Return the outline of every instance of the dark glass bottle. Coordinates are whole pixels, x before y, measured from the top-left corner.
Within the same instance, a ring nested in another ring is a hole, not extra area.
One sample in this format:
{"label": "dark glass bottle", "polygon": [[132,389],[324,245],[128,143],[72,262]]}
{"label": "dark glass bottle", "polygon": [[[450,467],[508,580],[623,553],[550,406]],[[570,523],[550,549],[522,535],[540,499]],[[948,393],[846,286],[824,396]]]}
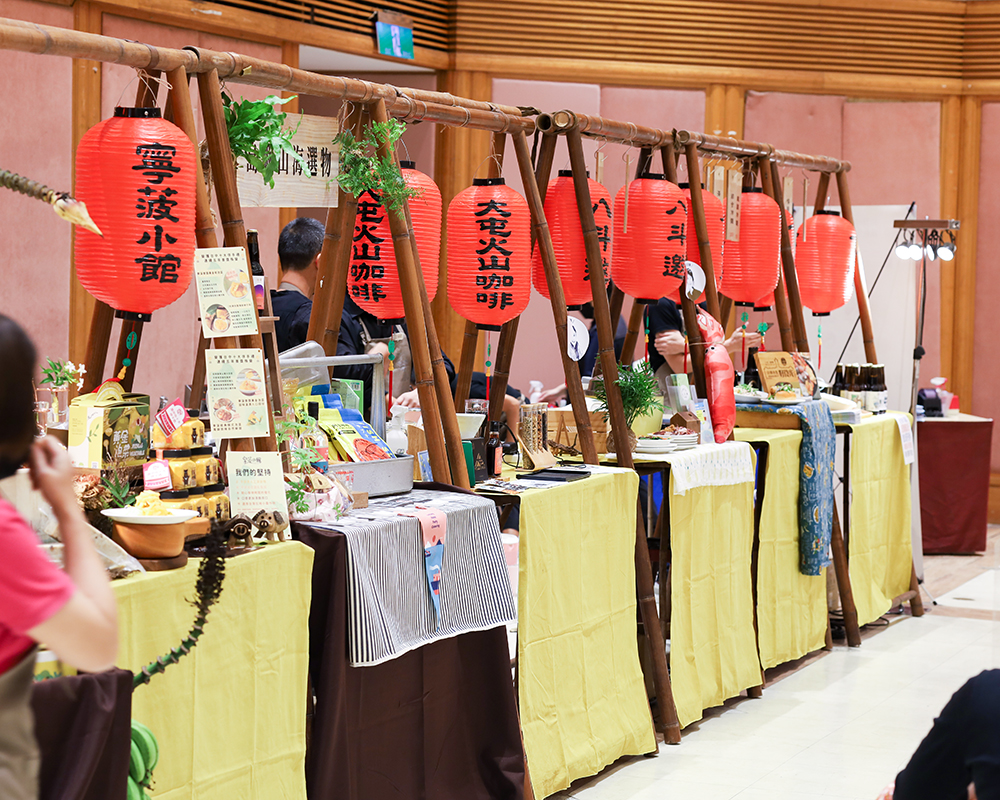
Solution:
{"label": "dark glass bottle", "polygon": [[843,364],[838,363],[836,369],[833,383],[830,389],[830,393],[835,396],[840,397],[843,390],[844,384]]}
{"label": "dark glass bottle", "polygon": [[250,263],[256,305],[258,312],[264,312],[265,273],[260,261],[258,238],[258,231],[250,228],[247,232],[248,255]]}
{"label": "dark glass bottle", "polygon": [[885,369],[884,365],[875,365],[875,390],[876,394],[875,413],[879,414],[883,414],[887,412],[887,402],[888,388],[885,379]]}
{"label": "dark glass bottle", "polygon": [[854,371],[853,365],[847,364],[844,368],[844,372],[843,383],[840,392],[840,397],[847,399],[851,399],[851,394],[853,386],[854,374],[853,369]]}
{"label": "dark glass bottle", "polygon": [[759,348],[753,347],[748,349],[747,367],[744,376],[744,383],[754,387],[757,390],[761,390],[762,386],[756,361],[756,355]]}
{"label": "dark glass bottle", "polygon": [[500,423],[495,421],[491,421],[489,437],[486,443],[488,476],[492,478],[501,476],[503,449],[500,437]]}

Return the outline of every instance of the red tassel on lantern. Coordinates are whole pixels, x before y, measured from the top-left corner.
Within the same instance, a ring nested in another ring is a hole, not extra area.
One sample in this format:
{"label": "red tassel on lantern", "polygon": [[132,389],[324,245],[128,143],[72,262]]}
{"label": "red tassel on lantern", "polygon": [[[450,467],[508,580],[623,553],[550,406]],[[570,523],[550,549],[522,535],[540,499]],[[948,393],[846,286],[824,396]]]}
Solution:
{"label": "red tassel on lantern", "polygon": [[772,292],[777,285],[779,264],[782,218],[780,209],[774,200],[757,188],[742,193],[740,218],[739,265],[727,265],[723,275],[720,291],[735,302],[745,304],[756,302]]}
{"label": "red tassel on lantern", "polygon": [[852,295],[856,253],[856,233],[853,225],[834,211],[822,210],[805,222],[797,237],[796,266],[802,303],[816,315],[825,315],[847,303]]}
{"label": "red tassel on lantern", "polygon": [[[351,263],[348,278],[348,292],[357,305],[380,319],[396,319],[404,316],[403,302],[388,216],[377,193],[367,190],[359,198]],[[404,161],[400,163],[403,180],[407,186],[416,190],[417,194],[408,201],[421,269],[429,300],[433,300],[437,293],[441,236],[442,199],[439,189],[430,177],[414,168],[414,162]]]}
{"label": "red tassel on lantern", "polygon": [[76,154],[77,198],[84,201],[103,238],[78,226],[75,237],[75,264],[79,281],[92,295],[118,311],[143,318],[178,299],[187,289],[192,278],[195,243],[195,148],[180,128],[160,118],[159,108],[115,108],[115,116],[96,124],[81,138]]}
{"label": "red tassel on lantern", "polygon": [[627,230],[625,226],[625,187],[616,196],[614,214],[614,249],[612,255],[612,277],[617,287],[641,302],[653,303],[677,290],[685,275],[687,217],[689,201],[680,188],[660,175],[646,173],[628,185],[628,209]]}
{"label": "red tassel on lantern", "polygon": [[[724,263],[725,219],[726,212],[723,203],[714,194],[702,188],[704,210],[708,232],[716,289],[720,286]],[[694,215],[690,202],[690,188],[688,183],[680,183],[680,187],[684,193],[688,205],[687,226],[687,260],[701,266],[701,254],[696,231]],[[680,286],[667,297],[680,305]]]}
{"label": "red tassel on lantern", "polygon": [[527,203],[520,194],[506,185],[503,178],[473,180],[473,186],[461,192],[451,201],[448,211],[448,296],[450,304],[459,315],[487,330],[499,330],[504,323],[518,316],[529,303],[531,280],[531,255],[530,214]]}
{"label": "red tassel on lantern", "polygon": [[[549,182],[544,203],[544,213],[551,232],[553,246],[567,306],[577,306],[592,300],[585,248],[571,170],[560,170],[556,179]],[[588,183],[602,257],[606,286],[609,277],[612,213],[611,198],[606,188],[590,178],[588,173]],[[539,249],[535,246],[532,260],[532,275],[534,287],[546,298],[550,296]]]}

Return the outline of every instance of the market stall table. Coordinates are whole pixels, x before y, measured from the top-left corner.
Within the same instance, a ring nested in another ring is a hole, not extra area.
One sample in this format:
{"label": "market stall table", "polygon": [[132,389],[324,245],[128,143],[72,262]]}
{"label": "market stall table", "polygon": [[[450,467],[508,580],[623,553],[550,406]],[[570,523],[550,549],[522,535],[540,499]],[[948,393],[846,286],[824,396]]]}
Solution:
{"label": "market stall table", "polygon": [[[197,648],[133,693],[132,717],[148,726],[160,744],[160,760],[153,774],[156,800],[304,799],[305,718],[308,647],[309,579],[313,558],[311,550],[296,542],[272,545],[225,560],[226,575],[220,599],[212,608]],[[184,639],[196,614],[192,601],[199,559],[191,559],[183,569],[134,576],[112,583],[119,607],[120,648],[118,665],[135,673]]]}
{"label": "market stall table", "polygon": [[638,480],[634,471],[601,467],[587,478],[519,494],[520,512],[518,614],[518,697],[525,752],[535,796],[540,799],[564,788],[578,778],[593,775],[622,756],[646,754],[657,748],[636,645],[635,522]]}
{"label": "market stall table", "polygon": [[917,424],[917,445],[920,461],[920,500],[923,552],[927,554],[962,554],[986,551],[989,484],[993,420],[965,414],[953,416],[920,419]]}
{"label": "market stall table", "polygon": [[[351,800],[382,800],[419,797],[518,800],[523,796],[524,758],[520,740],[505,625],[467,621],[442,635],[432,629],[412,635],[395,626],[407,624],[398,614],[409,606],[430,606],[418,520],[396,514],[419,505],[442,509],[448,516],[441,589],[443,626],[453,619],[446,603],[499,598],[498,619],[508,612],[487,578],[502,578],[511,613],[513,609],[494,505],[467,493],[416,489],[411,494],[372,500],[369,509],[356,511],[333,525],[294,523],[295,536],[316,552],[312,577],[313,605],[310,620],[310,664],[316,703],[307,774],[309,797]],[[368,626],[360,610],[385,609],[393,652],[383,658],[362,647],[355,632]],[[451,570],[469,559],[476,572],[454,573],[473,582],[449,585]],[[384,570],[369,571],[360,559],[380,556]],[[370,519],[379,507],[396,515]],[[361,660],[371,665],[351,666]]]}

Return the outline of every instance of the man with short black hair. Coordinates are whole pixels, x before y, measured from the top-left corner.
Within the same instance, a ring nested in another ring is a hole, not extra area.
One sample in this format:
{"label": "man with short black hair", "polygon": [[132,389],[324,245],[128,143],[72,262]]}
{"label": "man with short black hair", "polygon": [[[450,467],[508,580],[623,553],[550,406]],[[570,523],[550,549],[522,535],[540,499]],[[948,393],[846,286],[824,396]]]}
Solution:
{"label": "man with short black hair", "polygon": [[281,270],[281,284],[271,294],[273,314],[279,318],[275,325],[277,344],[280,353],[306,341],[312,306],[312,300],[317,280],[319,259],[325,233],[324,225],[316,219],[309,217],[299,217],[287,224],[279,236],[278,253]]}

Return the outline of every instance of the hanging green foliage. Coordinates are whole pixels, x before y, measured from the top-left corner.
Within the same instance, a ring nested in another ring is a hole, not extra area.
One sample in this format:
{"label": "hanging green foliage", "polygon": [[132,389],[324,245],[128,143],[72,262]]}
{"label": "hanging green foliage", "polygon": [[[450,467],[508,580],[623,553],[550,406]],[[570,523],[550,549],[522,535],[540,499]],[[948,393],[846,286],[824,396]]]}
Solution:
{"label": "hanging green foliage", "polygon": [[345,127],[333,141],[340,147],[339,159],[340,167],[337,179],[342,189],[355,197],[360,197],[367,190],[377,195],[383,205],[390,210],[400,210],[405,201],[418,195],[419,191],[406,184],[395,158],[390,156],[379,157],[378,148],[384,144],[391,150],[407,129],[404,123],[394,118],[384,122],[375,122],[368,126],[360,139],[355,138],[352,132]]}
{"label": "hanging green foliage", "polygon": [[228,93],[223,92],[222,97],[231,150],[234,158],[242,157],[257,170],[269,187],[274,188],[274,175],[277,170],[282,152],[297,161],[306,177],[313,176],[303,156],[294,149],[291,140],[298,129],[298,123],[294,129],[284,127],[287,113],[277,111],[277,107],[296,98],[281,98],[271,95],[260,101],[242,99],[237,103]]}

